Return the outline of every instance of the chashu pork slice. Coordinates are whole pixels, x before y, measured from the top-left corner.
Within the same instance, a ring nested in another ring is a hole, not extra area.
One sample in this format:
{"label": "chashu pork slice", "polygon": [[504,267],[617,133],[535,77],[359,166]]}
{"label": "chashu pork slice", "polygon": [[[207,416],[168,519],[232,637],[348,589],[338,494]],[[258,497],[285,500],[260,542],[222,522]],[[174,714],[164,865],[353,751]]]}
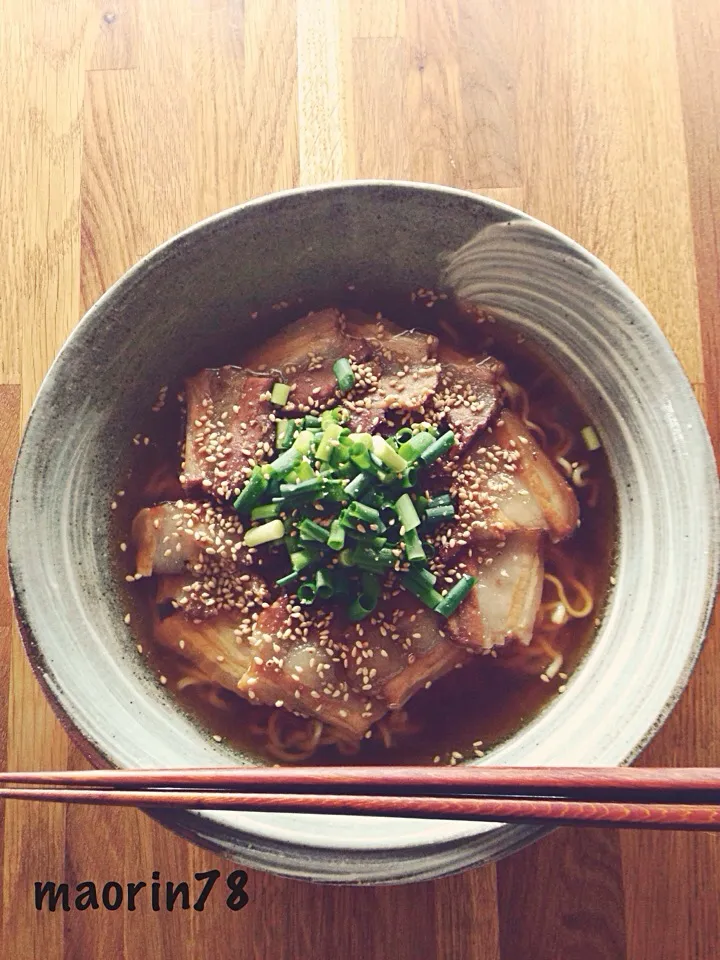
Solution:
{"label": "chashu pork slice", "polygon": [[[492,430],[487,431],[445,478],[445,486],[457,497],[457,514],[454,522],[438,531],[435,538],[436,547],[444,560],[452,557],[467,545],[488,540],[502,540],[511,533],[548,531],[554,542],[567,537],[576,529],[579,521],[579,504],[571,488],[516,415],[505,409]],[[434,487],[443,486],[441,478],[434,477]]]}
{"label": "chashu pork slice", "polygon": [[579,522],[579,505],[573,490],[535,440],[519,416],[509,411],[504,411],[494,430],[494,442],[505,450],[519,450],[518,469],[521,478],[540,507],[552,540],[556,542],[565,538],[574,532]]}
{"label": "chashu pork slice", "polygon": [[[166,611],[176,599],[182,596],[183,587],[189,583],[184,577],[161,577],[158,582],[153,634],[155,641],[192,664],[211,681],[235,693],[239,682],[251,665],[253,651],[249,641],[251,613],[259,607],[253,603],[248,603],[244,609],[222,610],[210,619],[199,620],[190,618],[180,612],[174,612],[168,615]],[[256,577],[258,594],[262,594],[264,585]]]}
{"label": "chashu pork slice", "polygon": [[333,626],[330,614],[323,620],[316,616],[307,620],[288,598],[282,597],[263,610],[257,618],[251,639],[252,655],[250,666],[238,684],[238,692],[253,702],[283,707],[295,713],[323,721],[352,740],[360,739],[387,710],[387,705],[351,690],[341,654],[335,650],[330,637]]}
{"label": "chashu pork slice", "polygon": [[499,412],[502,396],[501,380],[505,371],[504,365],[491,356],[481,361],[442,362],[439,382],[433,403],[436,412],[447,420],[448,426],[453,432],[457,442],[453,450],[453,455],[462,454],[479,433],[486,428]]}
{"label": "chashu pork slice", "polygon": [[436,337],[420,331],[405,329],[386,319],[381,322],[356,322],[347,324],[347,329],[371,342],[375,348],[374,354],[367,366],[362,389],[351,393],[344,403],[353,413],[352,425],[356,431],[372,432],[390,413],[420,412],[437,390],[440,367],[435,358],[438,342]]}
{"label": "chashu pork slice", "polygon": [[220,499],[232,499],[237,496],[254,462],[262,457],[273,427],[270,417],[273,409],[269,399],[274,378],[267,376],[257,376],[245,369],[233,366],[206,368],[185,380],[186,422],[183,467],[180,479],[185,490],[192,494],[209,493]]}
{"label": "chashu pork slice", "polygon": [[236,513],[207,502],[179,500],[141,509],[133,520],[131,535],[136,551],[136,573],[145,578],[156,574],[181,574],[196,567],[199,573],[206,561],[212,558],[214,564],[226,563],[247,566],[252,563],[252,558],[243,542],[244,529]]}
{"label": "chashu pork slice", "polygon": [[463,556],[465,572],[477,577],[477,583],[455,613],[447,621],[448,630],[454,642],[467,649],[484,653],[513,639],[525,644],[530,642],[542,592],[544,567],[540,532],[510,534],[504,543],[487,545],[484,550],[474,549]]}
{"label": "chashu pork slice", "polygon": [[334,361],[345,357],[354,365],[362,364],[373,355],[373,347],[365,339],[351,335],[346,329],[341,313],[335,307],[309,314],[288,325],[275,335],[252,350],[244,359],[248,367],[259,372],[267,370],[293,387],[284,411],[289,413],[306,412],[311,409],[322,409],[338,401],[337,379],[333,371]]}
{"label": "chashu pork slice", "polygon": [[400,708],[417,692],[465,661],[468,654],[448,640],[444,621],[409,592],[396,588],[391,595],[387,594],[382,598],[373,614],[358,624],[350,624],[346,634],[348,645],[347,673],[350,686],[359,693],[385,701],[391,710]]}

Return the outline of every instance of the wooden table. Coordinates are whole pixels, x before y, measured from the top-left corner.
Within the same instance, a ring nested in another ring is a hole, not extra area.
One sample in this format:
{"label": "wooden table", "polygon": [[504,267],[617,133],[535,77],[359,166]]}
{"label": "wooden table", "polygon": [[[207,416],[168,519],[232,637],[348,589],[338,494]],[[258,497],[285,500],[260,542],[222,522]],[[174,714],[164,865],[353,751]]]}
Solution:
{"label": "wooden table", "polygon": [[[0,494],[4,509],[19,430],[49,362],[84,310],[140,256],[171,234],[216,210],[276,189],[342,178],[387,177],[436,181],[471,189],[517,205],[573,236],[617,271],[652,310],[671,341],[720,440],[717,387],[720,304],[720,7],[713,0],[243,0],[3,0],[0,19]],[[7,804],[2,824],[2,938],[8,957],[77,960],[111,957],[408,960],[596,960],[714,960],[719,953],[720,836],[565,829],[505,862],[434,883],[375,889],[324,888],[250,872],[248,907],[234,913],[214,894],[203,911],[35,911],[34,881],[113,881],[189,880],[195,872],[233,866],[172,836],[136,812]],[[4,575],[0,593],[0,758],[10,769],[80,767],[85,763],[60,730],[31,673],[15,630]],[[655,764],[720,764],[720,636],[715,624],[682,702],[642,759]]]}

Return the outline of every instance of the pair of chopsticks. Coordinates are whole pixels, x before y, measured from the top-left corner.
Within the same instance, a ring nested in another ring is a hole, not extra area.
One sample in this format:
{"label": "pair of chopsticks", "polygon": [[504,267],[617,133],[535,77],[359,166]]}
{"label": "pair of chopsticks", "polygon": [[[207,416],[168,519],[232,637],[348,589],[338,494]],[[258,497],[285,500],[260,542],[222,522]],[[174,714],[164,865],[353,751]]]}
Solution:
{"label": "pair of chopsticks", "polygon": [[538,824],[568,824],[698,830],[720,830],[720,768],[535,768],[467,766],[463,767],[308,767],[281,768],[239,767],[132,770],[0,773],[0,798],[137,807],[147,809],[172,808],[353,815]]}

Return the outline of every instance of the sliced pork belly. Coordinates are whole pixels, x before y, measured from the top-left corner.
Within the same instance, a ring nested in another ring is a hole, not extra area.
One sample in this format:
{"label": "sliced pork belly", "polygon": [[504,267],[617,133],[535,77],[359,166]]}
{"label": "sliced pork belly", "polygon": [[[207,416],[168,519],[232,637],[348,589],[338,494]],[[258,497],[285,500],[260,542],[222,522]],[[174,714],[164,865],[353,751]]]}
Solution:
{"label": "sliced pork belly", "polygon": [[438,342],[436,337],[419,331],[407,330],[387,320],[371,323],[348,324],[348,329],[366,337],[376,348],[362,389],[349,397],[345,404],[353,413],[353,427],[359,431],[372,431],[392,411],[419,411],[437,390],[440,365],[434,360]]}
{"label": "sliced pork belly", "polygon": [[178,611],[195,623],[215,617],[220,613],[229,612],[235,616],[238,635],[250,634],[252,627],[249,618],[269,602],[270,594],[266,579],[255,572],[243,568],[223,567],[213,563],[203,566],[200,573],[190,573],[180,576],[163,576],[159,577],[156,601],[157,614],[162,618]]}
{"label": "sliced pork belly", "polygon": [[284,707],[292,712],[324,721],[351,739],[360,739],[375,721],[386,712],[387,706],[350,689],[341,655],[334,651],[330,639],[330,614],[324,620],[315,613],[308,619],[284,597],[262,611],[257,619],[251,641],[253,652],[251,664],[238,685],[238,692],[253,702]]}
{"label": "sliced pork belly", "polygon": [[291,324],[250,352],[245,359],[247,366],[260,372],[266,370],[273,372],[293,387],[286,409],[291,412],[326,407],[336,396],[337,380],[333,371],[334,361],[346,357],[354,364],[361,364],[371,358],[373,347],[363,338],[350,335],[346,330],[340,312],[333,307],[317,312],[313,312]]}
{"label": "sliced pork belly", "polygon": [[463,557],[466,572],[477,577],[477,583],[469,595],[447,622],[448,629],[455,643],[475,651],[486,651],[495,646],[502,646],[507,640],[515,639],[524,644],[530,642],[543,587],[543,565],[540,533],[514,533],[502,544],[490,545],[484,550],[475,549]]}
{"label": "sliced pork belly", "polygon": [[359,625],[350,624],[346,632],[347,643],[351,645],[347,658],[347,673],[350,686],[356,691],[385,701],[391,709],[400,708],[419,690],[466,660],[466,654],[447,639],[443,629],[444,621],[405,590],[397,589],[394,595],[387,595],[382,599],[373,615]]}
{"label": "sliced pork belly", "polygon": [[[448,559],[469,543],[503,539],[509,534],[520,531],[533,532],[548,530],[553,540],[559,540],[571,534],[578,524],[579,506],[573,491],[516,415],[504,410],[492,430],[488,430],[450,473],[445,474],[445,486],[457,496],[458,507],[456,521],[451,527],[440,529],[435,538],[437,548],[444,559]],[[442,477],[433,477],[433,489],[443,487]]]}
{"label": "sliced pork belly", "polygon": [[245,566],[252,564],[252,558],[243,542],[244,529],[237,515],[211,503],[179,500],[141,509],[134,518],[131,533],[136,552],[136,572],[144,577],[160,574],[182,574],[188,569],[200,572],[212,557],[212,566],[225,562]]}
{"label": "sliced pork belly", "polygon": [[494,430],[494,442],[506,450],[513,449],[519,451],[518,469],[522,479],[540,506],[552,539],[558,541],[570,535],[579,523],[579,505],[573,490],[537,443],[520,418],[509,411],[504,411]]}
{"label": "sliced pork belly", "polygon": [[238,614],[224,612],[210,620],[195,622],[178,613],[162,618],[155,618],[154,639],[167,649],[185,659],[211,681],[237,694],[237,685],[249,667],[252,659],[252,650],[247,639],[238,634]]}
{"label": "sliced pork belly", "polygon": [[185,385],[187,412],[183,470],[180,478],[185,490],[194,493],[211,493],[220,499],[232,498],[237,495],[253,463],[263,455],[263,445],[268,441],[273,425],[270,419],[272,408],[269,397],[274,378],[267,376],[255,376],[247,370],[231,366],[219,368],[207,368],[187,379]]}
{"label": "sliced pork belly", "polygon": [[455,433],[458,445],[453,452],[462,453],[479,432],[483,430],[499,411],[502,391],[500,382],[505,367],[492,357],[488,357],[484,363],[455,363],[443,362],[438,388],[435,394],[434,409],[447,420],[449,428]]}

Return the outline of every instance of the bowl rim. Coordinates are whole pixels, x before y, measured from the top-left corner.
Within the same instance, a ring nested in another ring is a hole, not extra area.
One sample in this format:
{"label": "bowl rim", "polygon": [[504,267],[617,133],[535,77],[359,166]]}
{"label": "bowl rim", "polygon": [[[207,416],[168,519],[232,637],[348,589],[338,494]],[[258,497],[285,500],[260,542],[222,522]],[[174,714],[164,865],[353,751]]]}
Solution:
{"label": "bowl rim", "polygon": [[[108,753],[69,713],[49,681],[51,673],[30,622],[19,584],[22,561],[22,536],[13,522],[13,508],[22,479],[23,453],[39,406],[52,387],[59,366],[82,332],[93,325],[116,299],[130,291],[138,280],[167,260],[181,254],[185,243],[220,228],[230,227],[234,220],[249,210],[281,204],[286,200],[318,193],[335,194],[379,188],[392,188],[411,193],[434,194],[460,198],[494,210],[502,218],[533,222],[598,271],[615,292],[619,293],[652,334],[655,345],[674,361],[677,371],[689,385],[688,379],[662,330],[643,303],[609,267],[571,238],[547,224],[507,204],[471,191],[431,183],[386,179],[357,179],[294,188],[260,196],[220,211],[178,232],[145,254],[123,274],[93,303],[70,333],[51,364],[35,396],[24,427],[11,482],[7,548],[11,590],[16,615],[27,656],[46,697],[71,740],[95,766],[115,766]],[[617,761],[622,764],[628,763],[644,749],[664,723],[681,696],[701,650],[716,597],[720,563],[717,534],[720,527],[720,487],[716,478],[710,489],[708,519],[714,531],[714,555],[709,555],[705,564],[708,574],[703,610],[684,664],[661,712],[656,716],[632,751]],[[509,828],[495,825],[471,824],[472,829],[447,842],[456,847],[471,846],[492,830],[513,829],[518,839],[516,850],[547,832],[547,828]],[[198,838],[194,831],[172,822],[164,813],[154,817],[178,834],[226,855],[229,851],[220,844]],[[410,852],[415,860],[438,848],[438,840],[425,844],[391,848],[395,856]],[[711,464],[714,457],[704,417],[695,400],[696,425]],[[382,853],[382,846],[374,850],[364,847],[341,848],[350,856]],[[190,819],[196,822],[219,824],[205,813],[192,812]],[[280,845],[306,849],[306,844],[279,839]],[[316,848],[330,851],[339,849],[336,844],[323,845],[320,841]],[[443,875],[447,870],[423,875],[422,879]],[[243,862],[253,865],[251,856],[243,852]],[[421,879],[418,874],[410,872],[404,879]],[[364,882],[383,882],[381,876]],[[478,858],[456,867],[463,869]],[[270,836],[259,830],[254,836]],[[261,869],[273,869],[263,862]]]}

